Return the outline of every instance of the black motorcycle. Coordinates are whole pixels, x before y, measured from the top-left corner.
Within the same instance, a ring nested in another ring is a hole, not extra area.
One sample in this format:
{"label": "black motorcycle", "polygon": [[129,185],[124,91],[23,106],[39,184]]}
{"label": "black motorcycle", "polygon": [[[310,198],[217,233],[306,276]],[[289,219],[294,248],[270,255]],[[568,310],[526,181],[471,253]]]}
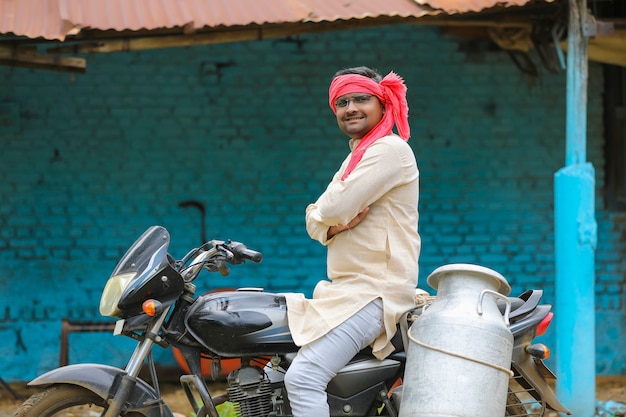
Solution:
{"label": "black motorcycle", "polygon": [[[180,381],[197,417],[219,417],[217,405],[229,401],[239,417],[281,417],[291,415],[288,397],[280,376],[287,369],[297,350],[290,335],[284,296],[252,288],[196,296],[193,282],[202,270],[229,275],[229,265],[237,265],[246,261],[261,262],[262,255],[237,242],[211,241],[191,251],[181,260],[174,260],[168,252],[170,237],[165,227],[152,226],[134,243],[119,262],[105,286],[100,303],[100,314],[117,318],[114,333],[136,339],[138,344],[124,370],[101,364],[75,364],[55,369],[33,380],[28,385],[38,390],[15,412],[14,417],[85,416],[172,417],[173,413],[160,395],[157,370],[151,353],[154,345],[178,348],[191,372],[181,377]],[[514,348],[511,369],[514,376],[510,380],[505,416],[542,416],[549,410],[570,413],[556,398],[548,382],[555,377],[542,361],[549,355],[548,347],[533,343],[533,339],[544,332],[552,319],[551,306],[538,304],[543,292],[534,290],[511,299],[510,328],[514,336]],[[330,383],[327,390],[331,416],[397,416],[400,405],[406,356],[403,346],[408,342],[407,330],[412,320],[419,319],[420,308],[415,308],[401,321],[394,343],[396,351],[384,360],[376,360],[368,350],[361,351]],[[212,397],[202,373],[201,361],[211,360],[216,376],[222,359],[241,358],[241,367],[228,374],[226,394]],[[138,377],[145,365],[150,371],[150,384]]]}

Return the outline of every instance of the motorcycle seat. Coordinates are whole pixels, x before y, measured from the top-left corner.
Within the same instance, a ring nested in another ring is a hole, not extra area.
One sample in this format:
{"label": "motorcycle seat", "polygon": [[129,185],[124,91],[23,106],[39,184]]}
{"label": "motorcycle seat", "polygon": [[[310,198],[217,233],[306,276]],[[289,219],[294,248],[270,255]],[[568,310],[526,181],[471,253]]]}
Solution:
{"label": "motorcycle seat", "polygon": [[[509,314],[509,321],[512,323],[521,319],[536,308],[543,294],[543,290],[527,290],[518,297],[508,297],[511,304],[511,310]],[[498,298],[497,304],[501,313],[504,314],[506,307],[506,303]]]}

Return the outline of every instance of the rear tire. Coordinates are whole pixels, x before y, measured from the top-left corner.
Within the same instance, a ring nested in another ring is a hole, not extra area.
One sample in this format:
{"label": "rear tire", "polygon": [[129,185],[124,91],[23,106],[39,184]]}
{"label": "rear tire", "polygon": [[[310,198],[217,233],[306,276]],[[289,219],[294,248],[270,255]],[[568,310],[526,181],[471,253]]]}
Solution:
{"label": "rear tire", "polygon": [[[107,404],[100,396],[85,388],[79,386],[65,385],[53,385],[41,391],[34,394],[22,404],[14,414],[13,417],[65,417],[69,416],[84,417],[99,415],[107,409]],[[122,417],[141,417],[141,414],[135,413],[125,413],[120,415]]]}

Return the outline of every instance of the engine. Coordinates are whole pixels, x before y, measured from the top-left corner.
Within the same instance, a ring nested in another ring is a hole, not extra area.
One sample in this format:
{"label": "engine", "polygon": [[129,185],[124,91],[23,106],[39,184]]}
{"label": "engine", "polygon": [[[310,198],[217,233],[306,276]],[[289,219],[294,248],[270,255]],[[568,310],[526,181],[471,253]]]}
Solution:
{"label": "engine", "polygon": [[273,391],[269,381],[260,368],[251,366],[246,366],[230,373],[227,379],[229,388],[226,390],[230,401],[234,403],[235,410],[239,417],[246,417],[267,416],[272,410],[272,395]]}

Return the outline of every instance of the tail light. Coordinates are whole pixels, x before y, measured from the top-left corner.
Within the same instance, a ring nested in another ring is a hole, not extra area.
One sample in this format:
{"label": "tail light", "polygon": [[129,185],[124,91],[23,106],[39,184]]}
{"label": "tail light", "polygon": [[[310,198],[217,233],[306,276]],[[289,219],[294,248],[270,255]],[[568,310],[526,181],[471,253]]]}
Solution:
{"label": "tail light", "polygon": [[553,318],[554,314],[550,311],[546,316],[539,324],[537,327],[536,332],[536,336],[541,336],[545,334]]}

